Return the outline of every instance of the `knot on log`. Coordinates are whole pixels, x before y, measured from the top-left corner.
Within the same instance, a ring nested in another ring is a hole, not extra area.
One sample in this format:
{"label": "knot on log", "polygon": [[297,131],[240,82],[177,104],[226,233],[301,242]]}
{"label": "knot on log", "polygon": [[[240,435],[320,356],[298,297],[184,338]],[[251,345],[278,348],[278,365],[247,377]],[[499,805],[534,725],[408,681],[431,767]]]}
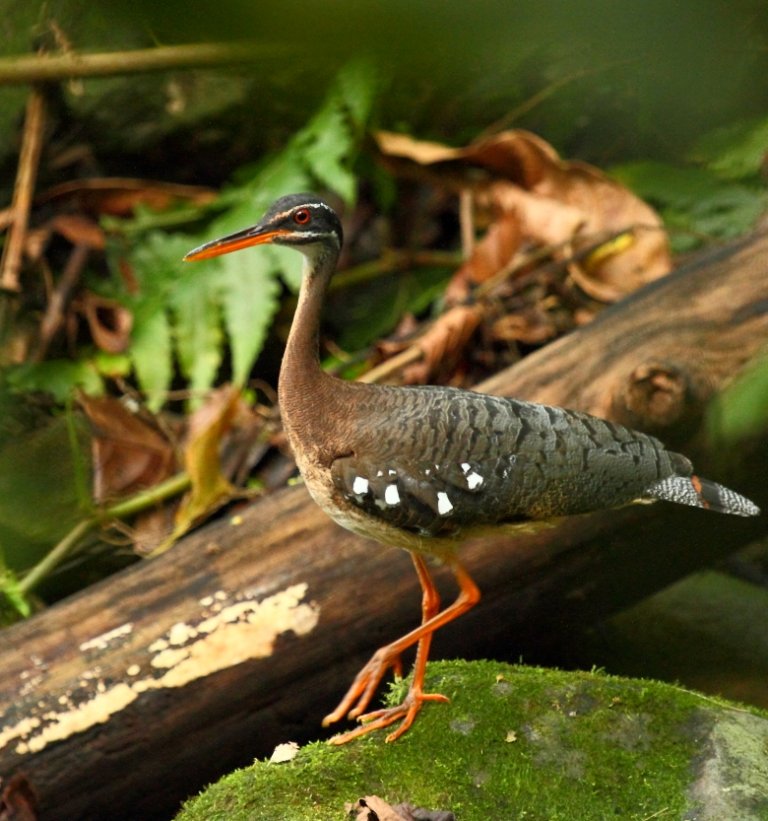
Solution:
{"label": "knot on log", "polygon": [[611,417],[630,427],[652,432],[663,431],[682,426],[688,427],[697,422],[701,414],[702,397],[694,385],[688,370],[671,362],[659,360],[650,360],[634,368],[620,391],[614,398]]}

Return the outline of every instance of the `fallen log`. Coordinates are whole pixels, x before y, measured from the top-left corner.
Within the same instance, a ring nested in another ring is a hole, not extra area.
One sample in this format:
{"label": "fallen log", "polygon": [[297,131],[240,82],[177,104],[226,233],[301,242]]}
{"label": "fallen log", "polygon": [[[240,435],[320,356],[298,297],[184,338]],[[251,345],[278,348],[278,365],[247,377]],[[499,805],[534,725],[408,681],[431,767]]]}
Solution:
{"label": "fallen log", "polygon": [[[167,818],[181,800],[224,772],[269,752],[276,742],[317,737],[321,718],[343,693],[352,675],[374,648],[410,628],[418,618],[419,590],[406,553],[378,547],[336,527],[297,486],[263,498],[200,529],[159,559],[137,565],[0,634],[0,769],[9,807],[19,795],[35,803],[40,819],[119,818]],[[674,444],[687,439],[701,462],[708,455],[696,432],[705,405],[768,341],[768,236],[753,236],[653,285],[604,313],[596,322],[542,350],[480,387],[486,390],[580,408],[655,431]],[[746,544],[765,531],[765,519],[743,520],[659,504],[572,518],[516,541],[500,535],[466,546],[462,555],[485,595],[478,609],[437,635],[434,655],[502,655],[513,659],[619,609]],[[766,466],[764,442],[739,476],[738,488],[766,507],[768,492],[760,478]]]}

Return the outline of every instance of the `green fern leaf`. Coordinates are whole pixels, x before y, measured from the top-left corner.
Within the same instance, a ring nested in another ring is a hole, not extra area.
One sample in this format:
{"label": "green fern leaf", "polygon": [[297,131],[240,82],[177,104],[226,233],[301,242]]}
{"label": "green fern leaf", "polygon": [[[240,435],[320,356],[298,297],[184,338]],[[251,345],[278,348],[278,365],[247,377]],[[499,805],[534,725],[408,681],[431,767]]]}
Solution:
{"label": "green fern leaf", "polygon": [[174,319],[175,345],[181,372],[188,381],[194,404],[213,384],[222,359],[222,345],[223,339],[220,310],[216,285],[207,278],[196,275],[175,289],[172,299],[172,311]]}
{"label": "green fern leaf", "polygon": [[173,377],[171,334],[169,317],[163,307],[147,312],[146,316],[134,314],[134,323],[135,327],[132,339],[131,356],[139,385],[146,395],[148,408],[153,411],[157,411],[164,404],[167,392]]}
{"label": "green fern leaf", "polygon": [[247,380],[251,367],[263,345],[267,330],[277,309],[279,286],[275,275],[280,268],[273,257],[265,253],[249,253],[244,259],[231,256],[221,258],[218,282],[221,294],[221,302],[223,317],[230,343],[232,360],[233,381],[240,386]]}
{"label": "green fern leaf", "polygon": [[207,260],[182,269],[181,260],[187,251],[213,237],[223,236],[253,224],[275,198],[286,193],[323,188],[337,192],[347,202],[355,196],[355,178],[352,167],[371,108],[375,84],[371,69],[363,63],[355,63],[342,70],[322,107],[278,155],[242,171],[215,204],[218,215],[199,236],[167,235],[151,230],[135,245],[131,259],[141,292],[124,298],[134,312],[134,332],[130,353],[138,379],[153,408],[159,407],[173,377],[172,352],[193,393],[199,394],[212,387],[228,345],[235,383],[244,384],[259,353],[278,305],[279,276],[295,289],[299,286],[300,270],[294,255],[273,246],[245,256],[241,254]]}

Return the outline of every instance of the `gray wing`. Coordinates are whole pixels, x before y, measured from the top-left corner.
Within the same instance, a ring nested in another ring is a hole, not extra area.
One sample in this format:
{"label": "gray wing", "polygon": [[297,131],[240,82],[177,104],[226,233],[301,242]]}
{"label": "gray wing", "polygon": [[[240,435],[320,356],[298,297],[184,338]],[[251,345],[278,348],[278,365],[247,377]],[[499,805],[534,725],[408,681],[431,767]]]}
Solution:
{"label": "gray wing", "polygon": [[[453,389],[424,387],[389,393],[388,419],[381,419],[375,406],[370,408],[361,438],[365,445],[334,461],[331,470],[334,484],[347,500],[372,515],[400,528],[433,535],[473,525],[551,517],[619,506],[643,497],[647,489],[665,477],[691,474],[691,464],[683,457],[667,451],[657,439],[578,412]],[[391,428],[390,419],[398,419],[396,431]]]}

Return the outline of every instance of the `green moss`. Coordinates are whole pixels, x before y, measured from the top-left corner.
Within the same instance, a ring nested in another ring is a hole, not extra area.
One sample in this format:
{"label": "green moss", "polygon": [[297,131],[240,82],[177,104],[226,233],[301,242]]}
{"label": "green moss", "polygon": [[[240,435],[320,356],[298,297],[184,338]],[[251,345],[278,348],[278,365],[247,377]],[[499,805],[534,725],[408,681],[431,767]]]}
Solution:
{"label": "green moss", "polygon": [[669,685],[617,678],[597,673],[568,673],[487,662],[442,662],[429,666],[428,686],[451,697],[451,705],[427,705],[412,729],[395,744],[384,745],[383,733],[376,733],[339,748],[320,743],[307,746],[288,764],[259,763],[226,777],[184,807],[179,821],[227,819],[267,820],[340,819],[345,803],[373,793],[392,803],[405,802],[433,809],[450,809],[463,821],[509,818],[546,821],[617,818],[681,817],[689,803],[694,764],[715,719],[717,702]]}

